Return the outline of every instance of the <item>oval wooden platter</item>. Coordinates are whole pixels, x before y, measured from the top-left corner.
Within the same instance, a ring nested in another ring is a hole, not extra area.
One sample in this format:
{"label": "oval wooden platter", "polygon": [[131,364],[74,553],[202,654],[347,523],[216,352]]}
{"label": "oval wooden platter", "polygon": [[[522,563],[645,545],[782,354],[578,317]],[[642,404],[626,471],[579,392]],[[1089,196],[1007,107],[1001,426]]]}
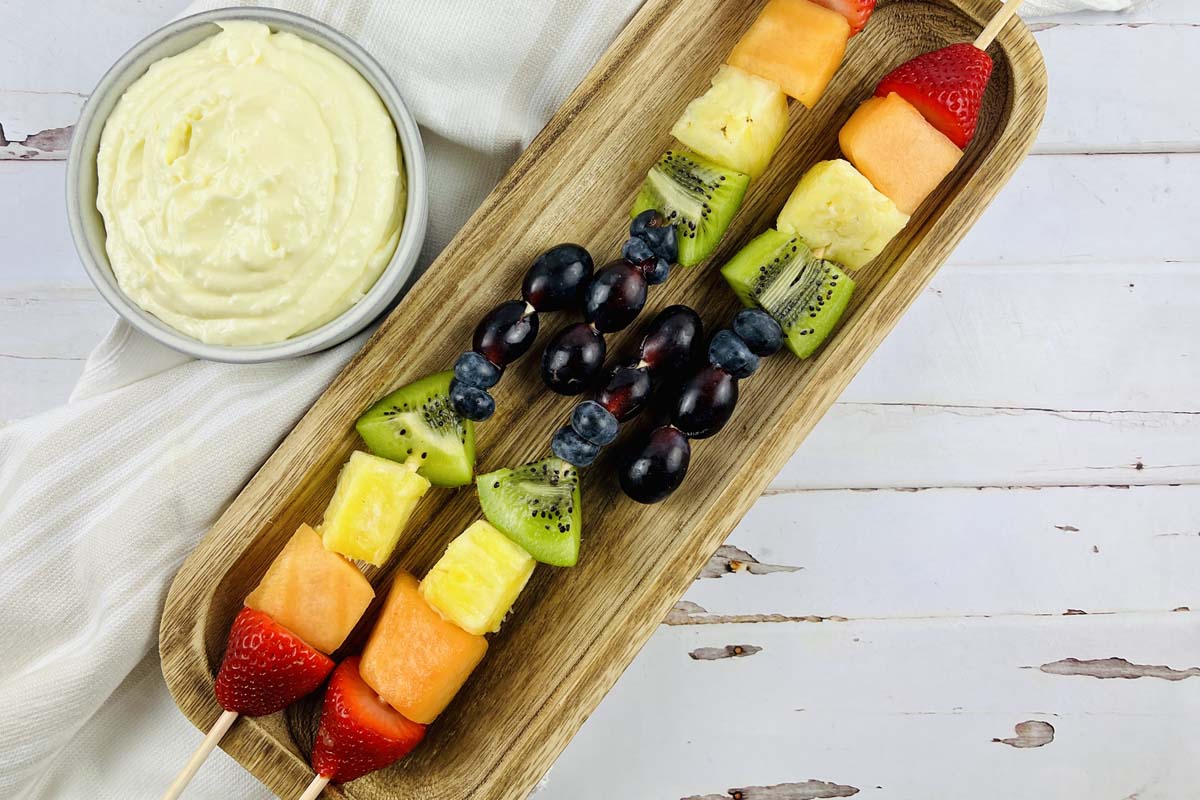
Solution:
{"label": "oval wooden platter", "polygon": [[[838,332],[816,356],[802,362],[784,352],[743,383],[735,416],[716,438],[697,442],[684,488],[659,506],[640,506],[621,495],[613,472],[620,447],[653,421],[640,420],[584,474],[582,559],[576,569],[539,568],[478,670],[413,755],[391,768],[326,792],[333,797],[422,799],[523,798],[541,777],[705,563],[931,278],[1031,148],[1046,104],[1046,77],[1039,49],[1026,26],[1015,20],[989,49],[996,63],[977,136],[957,169],[881,256],[857,274],[858,290]],[[647,169],[671,143],[668,131],[688,101],[697,96],[762,5],[762,0],[650,0],[419,282],[256,474],[181,569],[171,588],[161,626],[160,648],[166,681],[184,714],[206,730],[221,712],[211,690],[229,625],[246,595],[299,523],[318,524],[342,463],[360,443],[352,430],[357,415],[390,389],[451,365],[486,310],[519,294],[520,277],[538,252],[563,240],[587,245],[599,264],[615,256],[627,232],[629,205]],[[768,172],[755,181],[719,252],[705,265],[675,269],[668,283],[653,289],[640,323],[674,302],[696,307],[711,330],[729,320],[738,306],[717,268],[749,238],[769,226],[800,175],[813,162],[837,155],[837,130],[885,72],[919,53],[975,37],[999,4],[993,0],[882,0],[865,32],[853,39],[841,70],[814,111],[793,103],[790,129]],[[540,347],[509,369],[497,392],[498,413],[477,428],[480,472],[546,456],[550,437],[576,401],[545,390],[539,375]],[[297,796],[312,778],[307,759],[318,700],[310,699],[280,715],[238,721],[221,746],[282,797]],[[452,538],[480,515],[474,490],[433,490],[423,499],[390,564],[368,574],[382,595],[396,567],[422,575]],[[608,340],[611,355],[627,355],[643,334],[638,324]],[[579,315],[544,315],[539,344]],[[847,441],[846,447],[871,447],[870,441]],[[366,621],[350,640],[361,642]]]}

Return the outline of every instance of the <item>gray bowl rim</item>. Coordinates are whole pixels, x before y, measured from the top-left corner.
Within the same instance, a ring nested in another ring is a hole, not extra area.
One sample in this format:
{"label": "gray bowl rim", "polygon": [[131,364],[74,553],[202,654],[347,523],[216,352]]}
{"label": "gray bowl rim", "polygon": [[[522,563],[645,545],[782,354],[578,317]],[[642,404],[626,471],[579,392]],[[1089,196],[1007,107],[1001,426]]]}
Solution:
{"label": "gray bowl rim", "polygon": [[[427,229],[429,208],[427,163],[419,127],[389,75],[363,47],[330,26],[304,15],[277,9],[250,7],[228,7],[203,12],[174,21],[141,39],[110,67],[84,105],[72,136],[67,165],[67,201],[68,221],[75,248],[94,287],[119,316],[141,332],[168,347],[198,359],[246,364],[288,359],[330,348],[361,332],[390,307],[408,283],[416,267]],[[145,70],[130,74],[133,65],[150,51],[195,28],[229,20],[261,21],[275,30],[293,33],[331,50],[348,63],[372,86],[390,114],[401,146],[407,182],[406,213],[397,247],[388,265],[368,293],[338,317],[316,329],[279,343],[251,346],[223,346],[203,343],[178,331],[136,305],[117,285],[104,245],[103,220],[98,241],[89,235],[84,219],[85,205],[95,212],[96,195],[83,189],[84,158],[90,158],[94,166],[99,135],[94,136],[97,145],[85,154],[84,149],[94,127],[101,132],[108,116],[101,117],[99,110],[116,91],[118,98]]]}

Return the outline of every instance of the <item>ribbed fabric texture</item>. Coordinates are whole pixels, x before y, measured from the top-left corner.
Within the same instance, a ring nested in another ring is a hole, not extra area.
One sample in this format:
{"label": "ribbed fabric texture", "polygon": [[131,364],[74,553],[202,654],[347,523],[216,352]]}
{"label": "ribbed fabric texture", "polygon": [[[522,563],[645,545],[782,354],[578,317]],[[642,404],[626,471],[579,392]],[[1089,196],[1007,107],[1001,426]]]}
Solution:
{"label": "ribbed fabric texture", "polygon": [[[171,577],[202,535],[356,349],[363,336],[325,353],[274,365],[238,366],[189,361],[119,323],[91,355],[70,404],[0,430],[0,798],[157,798],[202,737],[176,709],[161,679],[156,648],[159,615]],[[439,252],[593,64],[640,4],[640,0],[296,0],[274,4],[324,20],[359,41],[390,71],[423,129],[432,178],[430,227],[422,264]],[[189,788],[189,798],[257,798],[271,795],[218,750]],[[1026,12],[1126,7],[1126,0],[1028,0]],[[188,13],[231,4],[227,0],[194,3]]]}

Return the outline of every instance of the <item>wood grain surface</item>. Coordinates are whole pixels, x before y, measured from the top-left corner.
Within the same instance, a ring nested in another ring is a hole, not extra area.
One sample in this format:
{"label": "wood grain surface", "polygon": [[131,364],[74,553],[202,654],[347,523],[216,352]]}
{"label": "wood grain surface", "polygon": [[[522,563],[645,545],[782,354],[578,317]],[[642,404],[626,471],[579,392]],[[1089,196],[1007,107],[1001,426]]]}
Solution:
{"label": "wood grain surface", "polygon": [[[481,667],[417,752],[394,768],[331,791],[350,797],[522,798],[546,770],[701,568],[925,285],[1031,147],[1045,103],[1045,77],[1036,43],[1023,25],[1013,24],[992,47],[996,65],[977,139],[956,171],[879,259],[858,274],[859,288],[840,332],[814,360],[773,359],[745,384],[737,412],[719,438],[696,445],[686,487],[660,507],[644,508],[623,498],[612,479],[614,447],[584,476],[584,556],[575,570],[540,569]],[[582,242],[603,262],[623,238],[629,203],[646,169],[669,143],[669,124],[698,92],[761,5],[699,0],[660,0],[647,4],[444,253],[240,495],[178,574],[164,612],[160,644],[166,680],[183,712],[203,728],[220,713],[210,689],[228,626],[242,599],[298,523],[318,521],[340,465],[356,445],[351,424],[361,410],[390,388],[451,364],[481,314],[514,294],[529,260],[548,245],[564,239]],[[769,225],[803,168],[836,152],[836,130],[886,70],[922,51],[972,37],[995,6],[986,0],[896,1],[881,4],[866,32],[855,39],[827,95],[812,113],[794,106],[791,129],[769,171],[755,183],[714,263],[730,255],[748,236]],[[542,390],[534,355],[511,367],[497,394],[499,413],[479,430],[480,471],[539,458],[573,401]],[[300,708],[288,715],[239,722],[222,746],[276,792],[295,795],[310,778],[303,738],[311,710]],[[423,574],[450,538],[479,515],[473,491],[434,491],[422,502],[391,563],[371,576],[378,587],[396,566]],[[668,303],[687,302],[713,326],[728,318],[736,305],[712,264],[683,271],[653,292],[644,319]],[[670,75],[672,91],[645,93],[645,74]],[[620,354],[641,334],[636,326],[609,343]],[[541,340],[574,318],[546,317]]]}

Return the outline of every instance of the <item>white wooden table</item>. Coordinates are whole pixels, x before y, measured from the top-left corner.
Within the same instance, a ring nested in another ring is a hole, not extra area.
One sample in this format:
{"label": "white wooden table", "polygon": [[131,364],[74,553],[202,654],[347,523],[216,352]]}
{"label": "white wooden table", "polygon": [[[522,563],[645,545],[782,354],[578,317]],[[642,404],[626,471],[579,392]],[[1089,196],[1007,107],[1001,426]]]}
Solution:
{"label": "white wooden table", "polygon": [[[1200,2],[1153,0],[1135,14],[1053,18],[1036,24],[1052,80],[1049,113],[1036,151],[959,251],[761,500],[561,758],[538,797],[787,800],[852,796],[899,798],[1183,800],[1200,797],[1200,172]],[[181,9],[186,0],[0,2],[0,420],[18,418],[64,401],[86,354],[114,319],[79,268],[67,231],[63,198],[66,129],[101,72],[125,47]]]}

